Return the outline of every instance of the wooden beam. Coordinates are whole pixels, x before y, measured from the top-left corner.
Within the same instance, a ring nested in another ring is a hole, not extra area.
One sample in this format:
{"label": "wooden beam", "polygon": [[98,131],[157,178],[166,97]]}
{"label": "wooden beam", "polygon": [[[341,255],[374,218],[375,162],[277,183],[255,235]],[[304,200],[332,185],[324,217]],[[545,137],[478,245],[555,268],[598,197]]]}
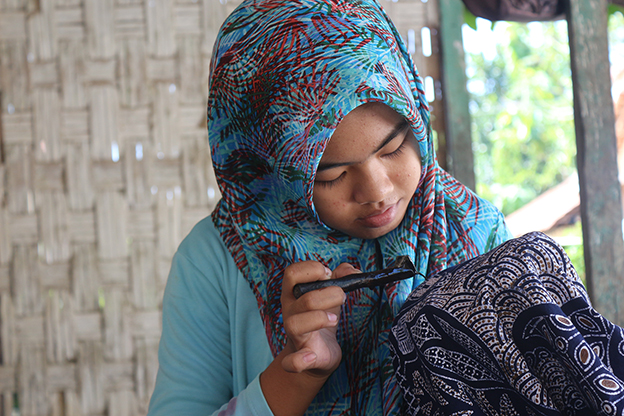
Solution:
{"label": "wooden beam", "polygon": [[445,105],[445,137],[447,148],[447,165],[451,174],[470,189],[475,190],[474,162],[472,149],[471,126],[471,119],[469,111],[469,97],[466,87],[467,81],[465,56],[463,47],[461,30],[463,22],[464,5],[460,0],[440,0],[440,43],[442,66],[441,64],[443,98]]}
{"label": "wooden beam", "polygon": [[607,24],[607,0],[570,0],[567,15],[569,33],[573,84],[578,169],[581,197],[581,209],[588,290],[594,307],[609,320],[619,325],[624,325],[624,245],[622,235],[622,213],[621,192],[618,176],[614,110],[612,101],[608,51]]}

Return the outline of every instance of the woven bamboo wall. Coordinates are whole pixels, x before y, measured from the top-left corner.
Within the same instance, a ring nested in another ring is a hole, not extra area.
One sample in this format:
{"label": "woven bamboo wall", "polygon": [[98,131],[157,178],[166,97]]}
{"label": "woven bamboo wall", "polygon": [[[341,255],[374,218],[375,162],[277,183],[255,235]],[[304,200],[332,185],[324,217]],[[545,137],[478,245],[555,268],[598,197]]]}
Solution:
{"label": "woven bamboo wall", "polygon": [[[145,415],[157,369],[157,349],[161,328],[161,300],[172,254],[185,234],[214,207],[219,195],[210,166],[205,123],[207,67],[217,27],[239,1],[215,0],[0,0],[0,401],[0,415],[44,416]],[[437,27],[437,2],[417,0],[382,1],[407,39],[423,74],[438,74],[435,41],[432,58],[421,57],[420,27]]]}

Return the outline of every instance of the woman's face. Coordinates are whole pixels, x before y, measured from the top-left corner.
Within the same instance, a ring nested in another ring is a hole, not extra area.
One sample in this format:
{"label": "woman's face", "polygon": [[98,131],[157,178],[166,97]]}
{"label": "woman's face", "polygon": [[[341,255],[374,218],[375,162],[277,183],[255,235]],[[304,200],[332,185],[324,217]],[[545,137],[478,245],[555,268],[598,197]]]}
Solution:
{"label": "woman's face", "polygon": [[330,139],[317,170],[313,193],[313,202],[322,221],[329,226],[357,238],[373,239],[386,234],[398,226],[405,214],[408,205],[418,186],[421,174],[421,165],[417,142],[409,125],[404,118],[389,107],[380,103],[369,103],[357,107],[342,120]]}

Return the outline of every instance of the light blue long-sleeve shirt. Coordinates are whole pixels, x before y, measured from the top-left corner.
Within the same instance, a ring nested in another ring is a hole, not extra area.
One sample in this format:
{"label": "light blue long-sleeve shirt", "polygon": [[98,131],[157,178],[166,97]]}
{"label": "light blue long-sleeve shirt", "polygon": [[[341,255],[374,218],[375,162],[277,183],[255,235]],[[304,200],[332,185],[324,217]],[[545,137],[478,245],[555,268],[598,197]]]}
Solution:
{"label": "light blue long-sleeve shirt", "polygon": [[259,375],[273,360],[258,309],[256,299],[247,282],[236,266],[209,217],[197,224],[180,245],[174,257],[163,300],[163,330],[158,353],[159,367],[155,388],[150,403],[148,416],[242,415],[273,416],[260,387]]}

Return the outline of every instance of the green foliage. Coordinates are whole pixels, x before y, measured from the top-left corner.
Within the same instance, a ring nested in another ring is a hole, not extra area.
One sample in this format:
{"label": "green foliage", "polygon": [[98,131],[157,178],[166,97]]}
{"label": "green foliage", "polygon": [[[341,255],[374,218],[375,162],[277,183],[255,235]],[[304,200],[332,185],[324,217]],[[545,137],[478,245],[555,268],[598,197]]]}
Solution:
{"label": "green foliage", "polygon": [[[508,215],[569,175],[575,174],[575,143],[572,88],[566,21],[555,22],[527,24],[500,22],[493,27],[490,23],[488,36],[494,40],[495,53],[467,51],[467,72],[471,99],[470,106],[473,123],[472,128],[478,193],[493,202]],[[612,63],[618,68],[624,65],[624,8],[610,5],[609,42]],[[582,280],[585,276],[583,244],[571,243],[564,247]],[[582,228],[580,222],[557,232],[560,237],[576,237],[582,241]],[[478,26],[476,18],[473,28]]]}
{"label": "green foliage", "polygon": [[622,51],[624,47],[624,7],[611,5],[618,9],[610,15],[609,22],[609,43],[611,51],[610,52],[617,56],[612,56],[612,60],[615,65],[618,65],[624,58]]}
{"label": "green foliage", "polygon": [[465,6],[464,8],[464,21],[468,26],[474,30],[477,30],[476,16],[469,11]]}
{"label": "green foliage", "polygon": [[492,57],[482,53],[467,53],[468,88],[471,94],[470,108],[473,121],[472,131],[478,194],[493,202],[507,215],[575,172],[575,149],[572,87],[566,24],[562,22],[535,23],[530,24],[499,22],[492,34],[496,39],[496,52]]}
{"label": "green foliage", "polygon": [[617,13],[618,13],[624,16],[624,7],[619,5],[613,4],[609,4],[608,7],[608,11],[610,16],[614,15]]}

